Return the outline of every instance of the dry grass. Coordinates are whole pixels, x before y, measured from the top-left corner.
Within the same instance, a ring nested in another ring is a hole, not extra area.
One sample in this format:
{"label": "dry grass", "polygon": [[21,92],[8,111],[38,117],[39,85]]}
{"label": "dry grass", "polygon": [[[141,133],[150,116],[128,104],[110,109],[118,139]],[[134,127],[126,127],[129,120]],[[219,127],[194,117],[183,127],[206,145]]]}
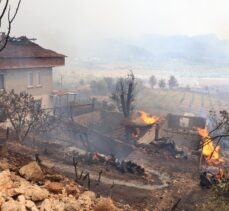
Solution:
{"label": "dry grass", "polygon": [[229,210],[229,200],[227,198],[221,197],[211,197],[207,200],[205,200],[205,202],[201,204],[196,206],[196,211],[225,211]]}

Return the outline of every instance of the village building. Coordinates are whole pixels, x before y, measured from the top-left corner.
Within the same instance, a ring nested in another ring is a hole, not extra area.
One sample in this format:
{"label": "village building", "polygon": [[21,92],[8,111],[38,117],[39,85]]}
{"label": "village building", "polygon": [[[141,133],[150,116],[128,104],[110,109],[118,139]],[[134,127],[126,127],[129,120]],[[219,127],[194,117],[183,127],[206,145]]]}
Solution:
{"label": "village building", "polygon": [[17,38],[10,38],[6,47],[3,51],[0,52],[0,89],[5,89],[3,90],[9,91],[13,89],[18,93],[24,91],[34,96],[36,100],[41,100],[43,108],[53,108],[53,98],[52,94],[53,90],[53,67],[63,66],[65,63],[65,56],[61,54],[55,52],[51,50],[45,49],[37,44],[32,40],[24,36]]}

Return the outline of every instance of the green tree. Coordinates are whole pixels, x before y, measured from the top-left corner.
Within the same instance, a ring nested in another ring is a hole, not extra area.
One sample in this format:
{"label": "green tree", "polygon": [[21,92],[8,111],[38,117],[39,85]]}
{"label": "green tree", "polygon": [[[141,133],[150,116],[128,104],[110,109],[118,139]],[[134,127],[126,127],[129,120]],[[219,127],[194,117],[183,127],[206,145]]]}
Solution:
{"label": "green tree", "polygon": [[162,89],[164,89],[166,87],[166,83],[164,79],[160,79],[158,83],[158,86]]}
{"label": "green tree", "polygon": [[172,89],[176,87],[178,87],[178,82],[176,78],[174,77],[176,76],[171,75],[168,81],[168,86],[171,90]]}
{"label": "green tree", "polygon": [[156,86],[157,82],[157,80],[155,76],[153,75],[152,75],[149,80],[150,85],[152,89]]}

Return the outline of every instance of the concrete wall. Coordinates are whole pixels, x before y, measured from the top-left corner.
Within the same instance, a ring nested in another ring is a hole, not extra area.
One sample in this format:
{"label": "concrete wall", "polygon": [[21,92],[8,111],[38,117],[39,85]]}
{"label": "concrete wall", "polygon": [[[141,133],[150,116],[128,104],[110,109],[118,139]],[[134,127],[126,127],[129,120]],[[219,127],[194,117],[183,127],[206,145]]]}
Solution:
{"label": "concrete wall", "polygon": [[201,138],[200,137],[198,134],[191,133],[187,133],[177,132],[178,133],[172,132],[168,132],[167,135],[167,137],[171,137],[174,142],[175,142],[176,146],[177,146],[184,149],[185,148],[186,148],[192,151],[193,150],[195,151],[199,149],[200,145]]}
{"label": "concrete wall", "polygon": [[138,144],[149,144],[153,141],[155,140],[155,126],[155,125],[151,127],[153,128],[148,129],[144,135],[138,140],[137,141]]}
{"label": "concrete wall", "polygon": [[[49,97],[49,96],[52,92],[53,88],[52,71],[52,68],[27,68],[29,69],[24,69],[4,70],[0,70],[0,74],[4,74],[4,87],[6,91],[9,91],[13,89],[17,92],[19,93],[20,92],[25,91],[34,96],[38,99],[42,99],[42,105],[47,108],[51,106],[52,103]],[[32,72],[33,76],[33,86],[28,86],[28,72]],[[37,76],[37,72],[40,72],[40,86],[38,83]]]}
{"label": "concrete wall", "polygon": [[206,123],[206,119],[201,117],[185,116],[170,114],[168,114],[167,117],[167,122],[168,126],[166,127],[173,129],[184,129],[195,130],[195,128],[205,128]]}
{"label": "concrete wall", "polygon": [[185,149],[186,148],[189,150],[193,151],[194,150],[195,151],[199,149],[201,139],[198,133],[194,127],[205,127],[205,120],[204,118],[194,117],[189,117],[190,121],[188,121],[187,127],[183,127],[183,125],[180,126],[180,119],[184,118],[183,117],[183,116],[169,114],[172,115],[167,119],[161,127],[160,133],[161,132],[160,138],[161,137],[170,137],[175,143],[177,147]]}

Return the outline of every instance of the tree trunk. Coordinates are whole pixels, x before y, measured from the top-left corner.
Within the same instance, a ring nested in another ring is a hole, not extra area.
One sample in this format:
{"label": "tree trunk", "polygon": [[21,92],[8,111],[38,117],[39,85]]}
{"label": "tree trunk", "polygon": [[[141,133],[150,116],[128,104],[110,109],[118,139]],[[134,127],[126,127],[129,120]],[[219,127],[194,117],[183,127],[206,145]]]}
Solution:
{"label": "tree trunk", "polygon": [[21,143],[23,140],[22,135],[20,134],[18,134],[18,138]]}
{"label": "tree trunk", "polygon": [[126,109],[126,106],[124,93],[123,92],[120,96],[121,103],[124,116],[126,119],[128,117]]}
{"label": "tree trunk", "polygon": [[131,82],[128,87],[127,101],[126,104],[126,113],[127,117],[129,117],[131,108],[130,106],[131,106],[132,95],[133,91],[133,83]]}

